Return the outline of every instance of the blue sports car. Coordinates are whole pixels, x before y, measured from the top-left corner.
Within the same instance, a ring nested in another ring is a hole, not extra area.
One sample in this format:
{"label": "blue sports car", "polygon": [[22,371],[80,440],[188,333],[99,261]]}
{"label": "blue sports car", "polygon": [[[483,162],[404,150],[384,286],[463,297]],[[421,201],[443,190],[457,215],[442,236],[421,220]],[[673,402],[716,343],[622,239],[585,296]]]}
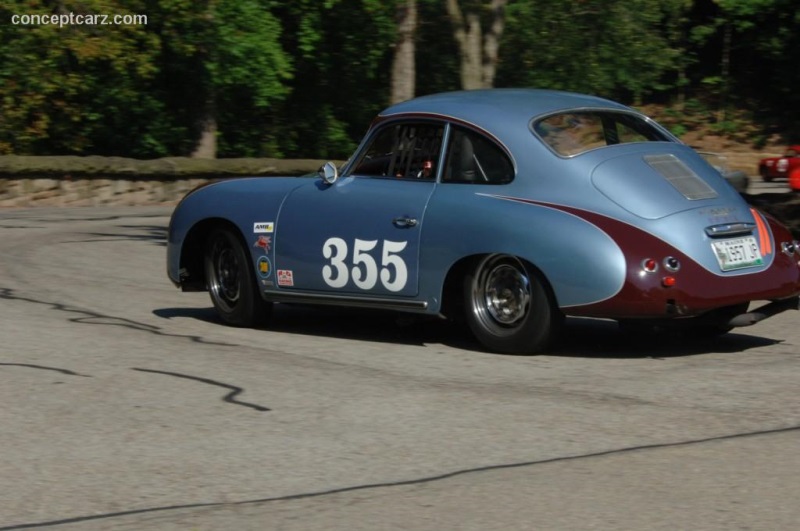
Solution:
{"label": "blue sports car", "polygon": [[268,319],[273,303],[285,302],[380,308],[463,320],[483,347],[494,352],[528,354],[546,350],[567,315],[615,319],[628,328],[676,326],[701,335],[720,334],[797,306],[800,292],[800,250],[791,233],[775,219],[750,207],[711,165],[654,121],[624,105],[592,96],[546,90],[498,89],[447,93],[421,97],[389,107],[376,118],[356,152],[340,169],[328,162],[315,176],[245,178],[215,182],[190,192],[175,208],[168,231],[168,277],[185,291],[207,290],[222,321],[235,326],[254,326]]}

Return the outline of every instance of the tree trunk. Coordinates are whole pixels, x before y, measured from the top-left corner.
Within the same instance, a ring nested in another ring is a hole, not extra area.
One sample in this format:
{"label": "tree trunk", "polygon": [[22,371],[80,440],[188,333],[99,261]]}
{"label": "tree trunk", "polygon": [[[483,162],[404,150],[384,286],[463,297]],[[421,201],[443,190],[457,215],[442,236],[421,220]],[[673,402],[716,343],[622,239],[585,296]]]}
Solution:
{"label": "tree trunk", "polygon": [[454,28],[454,37],[458,45],[461,62],[461,83],[463,89],[492,88],[494,81],[499,55],[499,43],[504,29],[506,0],[491,0],[489,7],[488,29],[484,32],[481,22],[480,12],[484,7],[478,6],[476,10],[464,13],[457,0],[446,0],[447,11]]}
{"label": "tree trunk", "polygon": [[732,25],[730,21],[726,21],[723,32],[723,46],[721,68],[720,106],[718,113],[718,122],[723,122],[727,120],[727,113],[730,79],[731,40],[732,34]]}
{"label": "tree trunk", "polygon": [[212,159],[216,158],[217,150],[217,126],[215,105],[211,96],[205,106],[203,116],[200,125],[201,134],[199,140],[195,149],[191,156],[193,158],[199,158]]}
{"label": "tree trunk", "polygon": [[492,0],[490,7],[491,17],[489,24],[489,29],[486,33],[484,40],[483,51],[482,77],[486,87],[492,87],[494,83],[499,57],[500,40],[504,31],[505,15],[505,7],[508,0]]}
{"label": "tree trunk", "polygon": [[398,36],[393,59],[390,102],[393,104],[413,98],[415,94],[415,37],[417,25],[417,0],[406,0],[398,5]]}

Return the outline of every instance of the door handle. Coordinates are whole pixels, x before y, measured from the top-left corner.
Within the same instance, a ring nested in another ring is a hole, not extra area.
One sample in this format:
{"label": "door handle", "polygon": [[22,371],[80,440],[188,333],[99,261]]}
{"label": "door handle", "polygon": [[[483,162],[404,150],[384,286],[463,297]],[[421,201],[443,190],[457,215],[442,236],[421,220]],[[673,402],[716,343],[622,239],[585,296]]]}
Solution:
{"label": "door handle", "polygon": [[401,228],[408,228],[413,227],[417,225],[417,220],[413,218],[403,217],[393,218],[392,222],[396,227]]}

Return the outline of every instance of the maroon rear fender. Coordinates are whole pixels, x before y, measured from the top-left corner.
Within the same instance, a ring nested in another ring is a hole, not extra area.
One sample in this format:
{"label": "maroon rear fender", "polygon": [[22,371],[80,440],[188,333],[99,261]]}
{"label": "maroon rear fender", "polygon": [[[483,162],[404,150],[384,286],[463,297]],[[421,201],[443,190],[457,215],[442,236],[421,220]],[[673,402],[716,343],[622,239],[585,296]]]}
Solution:
{"label": "maroon rear fender", "polygon": [[[756,218],[759,222],[756,236],[765,255],[774,254],[771,264],[764,270],[749,274],[727,275],[716,274],[703,267],[689,256],[657,237],[634,226],[605,216],[568,207],[559,207],[598,226],[615,240],[625,255],[627,268],[626,279],[620,291],[614,296],[601,302],[564,309],[567,314],[574,315],[613,318],[661,318],[699,315],[713,309],[758,300],[778,300],[800,295],[800,255],[796,252],[790,256],[781,250],[781,242],[792,242],[792,236],[789,230],[772,217]],[[642,264],[647,258],[657,261],[657,271],[647,272]],[[671,256],[681,265],[677,271],[670,271],[664,261]],[[762,219],[766,219],[771,233],[764,228]]]}

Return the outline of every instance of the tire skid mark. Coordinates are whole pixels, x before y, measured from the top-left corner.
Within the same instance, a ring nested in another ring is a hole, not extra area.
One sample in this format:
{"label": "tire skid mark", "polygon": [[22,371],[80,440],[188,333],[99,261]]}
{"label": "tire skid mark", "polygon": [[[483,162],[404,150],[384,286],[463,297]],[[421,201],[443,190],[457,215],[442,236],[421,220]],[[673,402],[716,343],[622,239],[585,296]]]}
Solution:
{"label": "tire skid mark", "polygon": [[267,411],[271,411],[271,409],[263,406],[241,401],[234,398],[245,391],[243,388],[220,382],[211,379],[178,373],[167,371],[139,368],[132,368],[132,370],[150,373],[161,374],[195,381],[231,390],[232,391],[223,397],[223,401],[233,404],[251,408],[262,412]]}
{"label": "tire skid mark", "polygon": [[79,324],[88,324],[114,326],[119,326],[133,330],[145,332],[164,337],[186,338],[193,342],[208,345],[232,347],[238,346],[234,344],[207,340],[200,336],[195,335],[175,334],[166,332],[158,326],[142,323],[125,318],[105,315],[97,312],[67,305],[62,303],[45,301],[19,295],[11,288],[0,287],[0,300],[7,300],[20,301],[47,306],[57,311],[81,315],[68,320]]}
{"label": "tire skid mark", "polygon": [[[123,233],[109,232],[91,232],[82,234],[89,238],[85,239],[61,240],[58,244],[91,243],[118,242],[125,241],[135,241],[150,242],[162,246],[167,246],[167,227],[151,225],[119,225],[116,227],[127,231]],[[131,230],[139,231],[135,234],[129,234]]]}
{"label": "tire skid mark", "polygon": [[16,363],[0,362],[0,366],[12,366],[29,368],[45,370],[58,372],[62,374],[73,376],[86,377],[91,377],[93,376],[75,372],[71,370],[54,367],[44,366],[32,364],[24,363]]}
{"label": "tire skid mark", "polygon": [[572,455],[538,460],[492,465],[457,470],[437,475],[410,479],[348,486],[333,489],[239,501],[223,502],[203,502],[135,509],[110,513],[66,518],[62,519],[0,527],[0,531],[12,531],[42,527],[52,527],[90,521],[107,520],[129,516],[198,508],[231,507],[290,501],[328,496],[352,492],[427,484],[467,475],[491,471],[530,467],[554,463],[586,460],[637,452],[655,451],[664,449],[709,444],[723,441],[795,432],[800,431],[800,425],[780,428],[763,430],[752,432],[744,432],[698,439],[635,446],[612,449],[585,454]]}

